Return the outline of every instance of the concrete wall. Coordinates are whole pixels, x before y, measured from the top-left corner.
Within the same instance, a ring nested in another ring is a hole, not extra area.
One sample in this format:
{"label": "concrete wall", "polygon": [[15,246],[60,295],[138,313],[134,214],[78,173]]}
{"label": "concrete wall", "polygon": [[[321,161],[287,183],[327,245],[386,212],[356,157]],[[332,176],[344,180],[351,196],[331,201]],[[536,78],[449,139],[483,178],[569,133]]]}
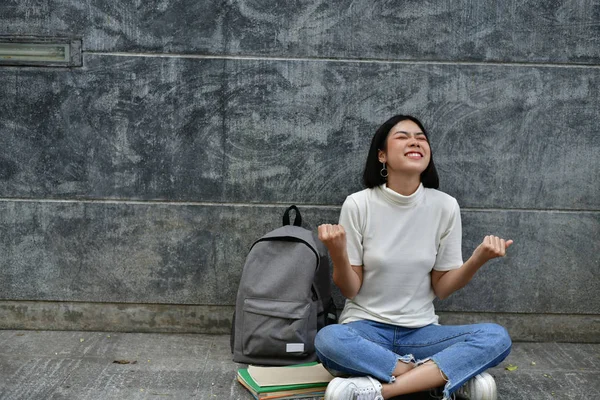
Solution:
{"label": "concrete wall", "polygon": [[506,259],[490,262],[466,288],[436,305],[447,322],[496,320],[506,324],[518,340],[599,341],[600,333],[600,1],[402,1],[404,2],[304,1],[300,2],[223,0],[215,1],[178,0],[115,2],[104,0],[7,1],[0,4],[0,35],[70,36],[83,39],[83,67],[71,69],[0,66],[0,328],[226,332],[246,252],[254,239],[278,225],[285,206],[298,203],[310,228],[336,219],[345,195],[361,189],[360,176],[370,140],[377,126],[394,113],[410,113],[420,117],[428,128],[443,190],[457,198],[462,208],[465,259],[488,232],[516,240]]}

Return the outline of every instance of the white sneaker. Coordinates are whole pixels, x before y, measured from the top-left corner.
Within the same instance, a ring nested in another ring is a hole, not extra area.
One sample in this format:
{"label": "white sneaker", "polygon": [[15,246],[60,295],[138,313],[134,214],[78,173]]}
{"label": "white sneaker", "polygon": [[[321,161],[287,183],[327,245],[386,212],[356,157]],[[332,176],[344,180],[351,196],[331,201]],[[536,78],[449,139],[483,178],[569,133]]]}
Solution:
{"label": "white sneaker", "polygon": [[369,376],[364,377],[344,378],[334,378],[328,385],[325,394],[324,400],[385,400],[381,394],[382,385],[379,381]]}
{"label": "white sneaker", "polygon": [[497,390],[494,378],[488,372],[484,372],[477,375],[469,380],[454,393],[457,397],[472,400],[497,400]]}

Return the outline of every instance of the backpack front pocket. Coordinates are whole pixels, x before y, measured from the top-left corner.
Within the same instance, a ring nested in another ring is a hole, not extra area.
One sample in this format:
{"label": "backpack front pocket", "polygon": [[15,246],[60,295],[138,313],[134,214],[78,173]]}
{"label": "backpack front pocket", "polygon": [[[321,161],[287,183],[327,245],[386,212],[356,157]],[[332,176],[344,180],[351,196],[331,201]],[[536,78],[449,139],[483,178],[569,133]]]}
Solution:
{"label": "backpack front pocket", "polygon": [[242,346],[243,354],[247,356],[256,356],[263,357],[267,356],[302,357],[314,352],[314,338],[316,334],[316,311],[310,303],[251,298],[247,298],[244,302],[243,311],[243,329]]}

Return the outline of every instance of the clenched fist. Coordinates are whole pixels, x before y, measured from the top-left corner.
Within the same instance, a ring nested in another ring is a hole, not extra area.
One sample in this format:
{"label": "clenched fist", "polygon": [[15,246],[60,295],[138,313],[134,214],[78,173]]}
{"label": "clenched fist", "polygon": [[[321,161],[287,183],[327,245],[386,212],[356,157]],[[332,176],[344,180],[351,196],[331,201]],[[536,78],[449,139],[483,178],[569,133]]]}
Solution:
{"label": "clenched fist", "polygon": [[323,224],[318,227],[318,235],[319,239],[323,242],[328,249],[330,253],[337,255],[342,254],[346,249],[346,234],[344,228],[340,225]]}
{"label": "clenched fist", "polygon": [[497,257],[501,257],[505,256],[507,248],[513,243],[513,240],[505,240],[496,236],[490,235],[485,237],[483,241],[474,251],[474,255],[484,262]]}

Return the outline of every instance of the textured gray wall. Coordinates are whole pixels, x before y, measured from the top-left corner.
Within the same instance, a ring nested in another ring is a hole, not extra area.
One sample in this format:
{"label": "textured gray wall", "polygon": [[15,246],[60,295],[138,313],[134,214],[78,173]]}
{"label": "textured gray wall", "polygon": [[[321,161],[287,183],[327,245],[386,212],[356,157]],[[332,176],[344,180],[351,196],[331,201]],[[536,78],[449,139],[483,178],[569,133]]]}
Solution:
{"label": "textured gray wall", "polygon": [[[224,330],[223,307],[233,305],[245,254],[253,240],[278,225],[286,204],[299,204],[310,227],[337,220],[340,205],[347,194],[361,189],[360,176],[370,139],[378,125],[396,112],[419,115],[429,129],[443,190],[457,198],[462,208],[465,259],[485,234],[494,233],[516,240],[506,259],[490,262],[466,288],[437,305],[438,309],[467,320],[466,313],[485,313],[517,327],[530,315],[564,316],[578,322],[572,337],[587,340],[600,334],[600,1],[434,2],[221,1],[171,0],[117,3],[106,0],[44,0],[24,2],[11,0],[0,3],[0,35],[76,36],[83,39],[83,68],[0,68],[0,327],[45,327],[48,314],[71,321],[69,328],[85,329],[94,304],[120,321],[123,329]],[[161,305],[170,305],[189,321],[187,328],[170,317],[150,321],[165,310]],[[538,318],[527,339],[549,330]],[[130,312],[140,318],[128,325],[117,314]],[[208,316],[204,325],[193,321],[196,310]],[[544,338],[566,340],[565,331]],[[37,307],[35,301],[54,302],[57,306]],[[77,314],[70,311],[78,302],[86,305]]]}

